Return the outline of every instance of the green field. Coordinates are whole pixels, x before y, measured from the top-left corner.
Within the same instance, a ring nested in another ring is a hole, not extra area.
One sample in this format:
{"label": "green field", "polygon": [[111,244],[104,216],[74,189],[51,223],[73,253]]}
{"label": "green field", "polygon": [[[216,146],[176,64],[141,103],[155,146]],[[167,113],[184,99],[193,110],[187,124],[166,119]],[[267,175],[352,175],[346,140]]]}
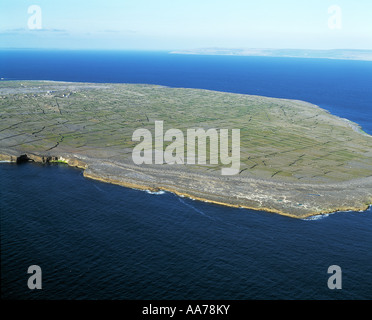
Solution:
{"label": "green field", "polygon": [[[350,124],[320,108],[300,101],[270,98],[195,89],[173,88],[152,85],[130,84],[92,84],[32,81],[0,81],[0,148],[17,150],[27,152],[58,154],[59,150],[94,154],[124,161],[130,161],[132,147],[139,142],[131,141],[132,133],[139,128],[144,128],[154,131],[154,120],[164,120],[164,130],[171,128],[181,129],[184,133],[189,128],[241,129],[241,176],[273,180],[321,183],[344,181],[372,175],[372,137],[352,129]],[[222,165],[193,166],[196,170],[218,173]]]}

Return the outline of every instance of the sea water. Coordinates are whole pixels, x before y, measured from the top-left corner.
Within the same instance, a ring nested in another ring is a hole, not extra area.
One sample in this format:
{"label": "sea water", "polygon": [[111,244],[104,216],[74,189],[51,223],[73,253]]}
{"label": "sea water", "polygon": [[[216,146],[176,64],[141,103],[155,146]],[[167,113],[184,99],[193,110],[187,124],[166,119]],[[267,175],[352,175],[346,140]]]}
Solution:
{"label": "sea water", "polygon": [[[155,193],[134,190],[87,179],[82,176],[82,171],[64,165],[16,164],[0,163],[1,261],[1,297],[5,299],[372,299],[372,212],[343,212],[304,219],[295,219],[260,211],[230,208],[180,197],[168,192]],[[174,55],[162,52],[104,52],[0,51],[0,77],[8,79],[36,79],[70,81],[151,83],[176,87],[190,87],[304,100],[326,108],[335,114],[356,122],[367,132],[371,133],[372,62],[342,60]],[[42,290],[30,290],[27,285],[29,265],[39,265],[42,270]],[[332,264],[342,268],[342,290],[329,290],[327,283],[330,276],[327,271]]]}

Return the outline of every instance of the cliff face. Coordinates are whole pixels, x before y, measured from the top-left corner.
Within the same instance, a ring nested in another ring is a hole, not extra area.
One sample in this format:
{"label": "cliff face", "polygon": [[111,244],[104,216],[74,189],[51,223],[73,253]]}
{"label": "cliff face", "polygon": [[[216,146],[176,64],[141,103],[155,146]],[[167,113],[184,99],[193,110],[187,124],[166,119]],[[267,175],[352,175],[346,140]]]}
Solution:
{"label": "cliff face", "polygon": [[26,153],[28,154],[14,155],[4,154],[0,154],[0,161],[4,161],[16,163],[18,164],[28,162],[43,163],[43,164],[60,162],[61,163],[65,163],[73,167],[77,167],[82,169],[86,169],[87,167],[86,163],[78,159],[74,158],[65,158],[61,156],[38,155],[31,153]]}
{"label": "cliff face", "polygon": [[17,161],[18,156],[14,156],[6,154],[0,154],[0,161],[12,162],[16,163]]}

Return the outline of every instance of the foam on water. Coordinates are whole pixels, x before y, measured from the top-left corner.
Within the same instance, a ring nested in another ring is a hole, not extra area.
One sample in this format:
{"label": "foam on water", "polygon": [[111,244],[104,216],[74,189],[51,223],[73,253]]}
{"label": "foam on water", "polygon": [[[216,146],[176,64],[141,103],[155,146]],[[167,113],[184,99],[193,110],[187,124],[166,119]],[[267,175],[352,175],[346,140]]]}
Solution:
{"label": "foam on water", "polygon": [[[178,196],[178,200],[186,206],[192,209],[196,212],[204,216],[210,218],[208,219],[214,220],[213,218],[202,211],[203,210],[198,209],[185,201],[179,197]],[[196,199],[191,199],[194,200]]]}
{"label": "foam on water", "polygon": [[330,215],[346,213],[354,213],[352,214],[359,213],[365,213],[371,211],[372,206],[370,205],[366,210],[354,211],[350,210],[346,211],[338,211],[330,213],[324,214],[322,214],[311,216],[300,220],[309,221],[314,221],[323,219],[329,217]]}
{"label": "foam on water", "polygon": [[93,186],[98,190],[101,192],[104,192],[104,190],[103,190],[95,184]]}
{"label": "foam on water", "polygon": [[154,191],[146,190],[146,193],[154,195],[161,195],[166,193],[166,192],[162,190],[158,191]]}
{"label": "foam on water", "polygon": [[321,214],[312,216],[302,219],[302,220],[307,221],[312,221],[324,219],[324,218],[329,217],[330,214]]}

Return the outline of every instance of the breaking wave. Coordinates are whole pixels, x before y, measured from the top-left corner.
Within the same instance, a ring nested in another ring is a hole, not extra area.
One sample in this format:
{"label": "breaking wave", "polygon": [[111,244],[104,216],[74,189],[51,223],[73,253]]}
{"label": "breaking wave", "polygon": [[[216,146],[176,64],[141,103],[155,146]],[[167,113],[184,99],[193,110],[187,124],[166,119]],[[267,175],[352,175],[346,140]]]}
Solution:
{"label": "breaking wave", "polygon": [[310,221],[319,220],[323,219],[329,216],[331,214],[321,214],[312,216],[302,219],[302,220],[306,221]]}
{"label": "breaking wave", "polygon": [[162,190],[158,191],[154,191],[146,190],[146,193],[154,195],[161,195],[166,193],[166,192]]}

